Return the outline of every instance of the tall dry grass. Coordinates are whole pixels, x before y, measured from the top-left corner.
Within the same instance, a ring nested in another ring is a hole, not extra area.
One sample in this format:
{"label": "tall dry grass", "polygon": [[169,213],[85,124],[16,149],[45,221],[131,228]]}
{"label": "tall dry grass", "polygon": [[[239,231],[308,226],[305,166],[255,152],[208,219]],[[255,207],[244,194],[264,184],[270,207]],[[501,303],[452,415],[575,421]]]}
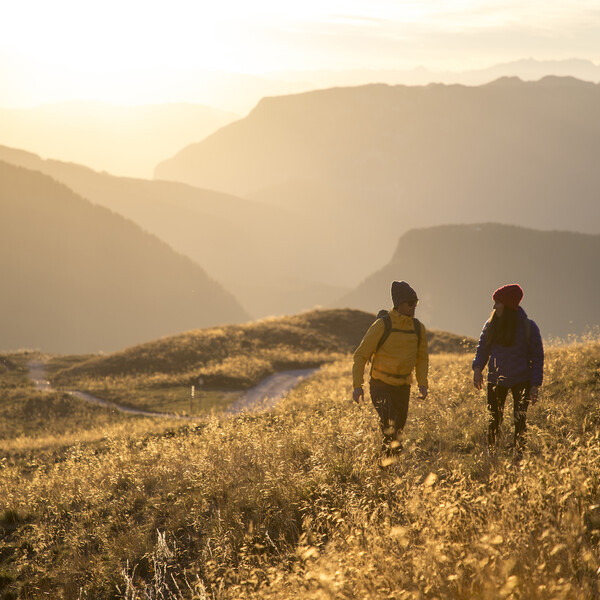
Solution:
{"label": "tall dry grass", "polygon": [[445,354],[432,357],[431,394],[425,402],[412,398],[403,451],[399,462],[383,470],[379,465],[380,432],[374,410],[368,405],[357,407],[350,401],[350,357],[326,366],[319,374],[292,393],[269,414],[243,416],[222,422],[213,418],[200,428],[184,427],[159,434],[107,435],[101,444],[74,444],[58,461],[32,465],[1,463],[0,587],[5,598],[280,598],[453,598],[586,599],[598,597],[600,522],[600,409],[598,402],[600,343],[592,342],[549,350],[542,399],[529,412],[528,450],[521,464],[512,465],[511,412],[508,408],[498,455],[490,457],[485,450],[486,409],[484,395],[471,387],[470,356]]}

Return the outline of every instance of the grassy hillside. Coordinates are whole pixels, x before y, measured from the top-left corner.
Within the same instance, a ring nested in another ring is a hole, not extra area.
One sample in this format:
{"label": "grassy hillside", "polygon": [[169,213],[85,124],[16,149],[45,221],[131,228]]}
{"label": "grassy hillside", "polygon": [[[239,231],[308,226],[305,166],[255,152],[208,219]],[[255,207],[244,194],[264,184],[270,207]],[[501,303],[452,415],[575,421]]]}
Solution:
{"label": "grassy hillside", "polygon": [[[0,404],[0,418],[5,424],[0,434],[0,451],[8,455],[25,451],[29,446],[52,453],[58,452],[74,438],[92,443],[103,439],[105,430],[160,431],[175,424],[162,425],[158,422],[87,404],[69,394],[68,390],[86,391],[98,397],[124,406],[157,412],[193,416],[197,422],[223,413],[242,392],[269,375],[286,369],[315,367],[334,362],[354,350],[375,316],[361,311],[334,310],[312,312],[239,326],[234,325],[195,331],[162,339],[108,355],[44,355],[32,350],[0,356],[0,382],[3,400]],[[429,347],[433,353],[473,351],[474,341],[445,332],[428,331]],[[28,377],[28,362],[41,359],[46,365],[46,373],[56,391],[49,392],[36,390]],[[190,399],[191,385],[195,386],[194,398]]]}
{"label": "grassy hillside", "polygon": [[93,205],[63,185],[40,173],[0,162],[0,184],[2,188],[2,202],[0,206],[0,271],[2,275],[3,292],[0,296],[0,350],[31,348],[49,352],[84,352],[111,351],[145,341],[197,327],[244,321],[249,318],[236,299],[192,260],[175,252],[163,242],[130,221],[100,206]]}
{"label": "grassy hillside", "polygon": [[401,278],[410,282],[418,292],[420,298],[419,311],[424,321],[434,328],[459,332],[476,337],[491,311],[493,291],[504,284],[518,282],[524,289],[525,294],[522,305],[539,326],[544,337],[564,337],[583,334],[587,328],[600,325],[597,299],[600,294],[600,280],[594,276],[600,259],[600,236],[562,231],[547,231],[494,223],[472,225],[446,225],[412,230],[401,236],[390,262],[366,279],[352,292],[338,301],[341,305],[364,309],[381,303],[388,297],[390,281]]}
{"label": "grassy hillside", "polygon": [[164,431],[174,423],[142,418],[92,405],[61,391],[48,392],[36,390],[28,377],[27,361],[40,356],[36,353],[21,352],[14,354],[0,356],[0,430],[0,454],[6,464],[37,465],[61,460],[75,442],[91,446],[104,443],[108,431],[117,436],[137,431],[141,435]]}
{"label": "grassy hillside", "polygon": [[600,522],[600,411],[598,403],[600,376],[600,342],[549,349],[541,402],[529,411],[528,451],[519,467],[512,466],[509,412],[498,456],[492,460],[484,451],[486,416],[484,395],[471,387],[470,356],[446,353],[432,356],[431,395],[425,402],[412,399],[403,454],[398,463],[381,470],[378,459],[380,432],[371,406],[354,406],[350,398],[350,358],[347,354],[294,391],[270,413],[210,422],[202,430],[183,427],[151,436],[134,429],[116,434],[108,428],[104,440],[93,445],[77,442],[53,460],[30,454],[29,460],[2,460],[0,484],[0,589],[4,598],[127,599],[355,598],[490,599],[502,598],[587,599],[598,597]]}
{"label": "grassy hillside", "polygon": [[[355,350],[367,329],[375,318],[374,314],[353,310],[316,310],[289,317],[274,318],[242,325],[233,325],[193,331],[133,347],[113,354],[88,357],[58,358],[50,361],[51,379],[59,387],[84,390],[104,398],[142,408],[150,408],[149,396],[162,390],[163,396],[170,389],[188,390],[194,384],[200,392],[214,390],[243,390],[278,371],[316,367],[330,363]],[[474,340],[439,331],[428,331],[430,352],[467,351],[474,349]]]}

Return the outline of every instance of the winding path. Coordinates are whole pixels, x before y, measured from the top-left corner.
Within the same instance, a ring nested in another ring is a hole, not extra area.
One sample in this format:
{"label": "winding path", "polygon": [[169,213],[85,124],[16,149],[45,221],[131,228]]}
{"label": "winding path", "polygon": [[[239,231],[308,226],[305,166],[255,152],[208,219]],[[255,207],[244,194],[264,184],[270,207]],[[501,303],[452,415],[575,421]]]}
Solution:
{"label": "winding path", "polygon": [[[233,416],[242,412],[247,412],[270,409],[302,380],[318,370],[314,368],[288,371],[274,374],[246,392],[231,405],[225,412],[225,416]],[[131,414],[152,417],[185,420],[197,420],[201,417],[148,411],[120,405],[80,391],[66,391],[71,395],[87,402]],[[54,391],[50,382],[46,379],[44,362],[40,360],[31,360],[28,364],[30,379],[34,382],[36,389],[43,391]]]}
{"label": "winding path", "polygon": [[247,391],[230,406],[225,412],[226,415],[233,415],[242,412],[247,412],[261,410],[266,410],[271,408],[302,380],[316,372],[318,370],[313,368],[312,369],[292,370],[273,374],[254,387]]}

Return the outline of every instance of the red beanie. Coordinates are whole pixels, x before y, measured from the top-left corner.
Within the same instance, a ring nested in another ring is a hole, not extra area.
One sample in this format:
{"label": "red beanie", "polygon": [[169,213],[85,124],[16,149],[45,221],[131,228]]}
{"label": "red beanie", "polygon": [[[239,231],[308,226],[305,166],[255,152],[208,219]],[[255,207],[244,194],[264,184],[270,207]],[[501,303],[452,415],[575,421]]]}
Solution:
{"label": "red beanie", "polygon": [[493,300],[501,303],[508,308],[516,311],[524,294],[522,288],[517,284],[510,284],[498,288],[493,294]]}

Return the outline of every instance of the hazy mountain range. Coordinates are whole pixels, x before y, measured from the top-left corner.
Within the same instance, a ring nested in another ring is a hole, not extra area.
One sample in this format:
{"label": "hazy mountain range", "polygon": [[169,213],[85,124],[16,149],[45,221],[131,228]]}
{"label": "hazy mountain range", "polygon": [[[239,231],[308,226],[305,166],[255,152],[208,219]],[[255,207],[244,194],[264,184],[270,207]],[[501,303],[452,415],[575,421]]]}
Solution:
{"label": "hazy mountain range", "polygon": [[223,323],[244,321],[250,318],[235,299],[190,259],[175,252],[156,237],[144,232],[132,222],[102,207],[93,205],[63,185],[40,173],[0,162],[0,274],[2,285],[0,300],[0,350],[31,348],[51,352],[81,353],[113,350],[176,332]]}
{"label": "hazy mountain range", "polygon": [[[248,117],[228,125],[201,142],[185,148],[173,158],[157,165],[156,178],[174,180],[242,196],[263,197],[291,208],[331,207],[351,209],[390,210],[389,217],[398,217],[409,226],[434,220],[440,224],[465,217],[482,220],[517,220],[533,226],[552,227],[560,225],[583,231],[598,230],[600,211],[596,200],[600,177],[594,161],[600,149],[600,86],[567,78],[548,78],[532,84],[508,78],[480,87],[435,85],[415,87],[377,85],[323,90],[298,95],[264,99]],[[306,188],[298,195],[297,186]]]}
{"label": "hazy mountain range", "polygon": [[[596,302],[600,286],[596,267],[600,259],[600,236],[557,231],[542,231],[500,224],[448,225],[412,230],[401,236],[390,261],[376,270],[348,295],[314,291],[313,304],[357,308],[372,312],[390,305],[390,281],[405,278],[416,288],[421,299],[418,316],[430,327],[475,336],[491,310],[491,292],[502,284],[518,281],[525,289],[524,307],[530,310],[546,336],[563,336],[585,332],[587,326],[600,325]],[[130,213],[139,219],[143,211],[136,205],[147,206],[146,215],[153,214],[156,221],[169,221],[169,214],[177,215],[181,206],[156,203],[156,194],[141,194],[145,183],[150,189],[164,185],[171,193],[178,184],[114,178],[72,165],[46,161],[22,152],[33,162],[57,172],[69,173],[74,182],[78,172],[88,186],[97,186],[94,195],[118,198],[127,207],[124,199],[129,191]],[[57,280],[71,280],[69,285],[80,286],[81,272],[52,241],[36,253],[45,260],[44,275],[36,272],[37,264],[22,263],[2,279],[17,292],[37,297],[33,289],[22,289],[17,273],[37,273],[30,282],[35,289],[47,289]],[[89,277],[96,280],[95,272],[107,273],[101,249],[116,243],[112,227],[107,227],[101,207],[95,207],[86,226],[94,229],[95,244],[87,257]],[[9,247],[23,247],[23,239],[38,239],[40,230],[29,227],[29,219],[20,224],[3,210],[5,257],[10,256]],[[170,280],[150,252],[144,259],[160,286],[144,299],[149,303],[159,289],[175,287],[184,298],[188,296],[186,282]],[[121,298],[128,297],[131,281],[137,282],[145,276],[142,268],[140,274],[100,283],[109,290],[115,305],[111,310],[128,316],[125,308],[117,309]],[[78,308],[63,306],[68,314],[57,321],[64,330],[62,351],[69,351],[83,343],[80,338],[70,339],[65,322],[72,323],[84,304],[93,304],[90,298],[72,297]],[[297,294],[297,302],[307,302],[291,314],[309,306],[310,301],[280,273],[279,278],[272,274],[273,298],[281,301],[279,314],[284,313],[282,293]],[[153,338],[149,334],[155,324],[144,311],[135,310],[135,319],[140,319],[132,337],[120,347]],[[41,177],[45,187],[39,187],[37,199],[52,197],[54,187],[58,187],[63,195],[72,196],[72,192],[48,178],[30,171],[18,170],[22,179]],[[196,327],[207,316],[205,297],[195,299],[191,309],[190,326]],[[58,214],[56,220],[45,219],[45,228],[56,237],[68,236],[73,228],[64,229],[65,217]],[[105,337],[120,336],[125,329],[125,321],[102,322],[102,332]],[[236,322],[248,316],[226,310],[213,316],[209,323]],[[215,252],[222,261],[239,262],[215,236]],[[189,188],[189,201],[204,199],[204,207],[215,201],[208,192]],[[192,234],[196,223],[203,224],[201,212],[191,210],[181,213],[190,219]],[[0,311],[5,315],[24,314],[15,295],[12,307]],[[233,230],[217,218],[206,228],[217,227],[219,232]],[[180,323],[166,323],[160,334],[182,330]],[[76,245],[66,241],[75,261],[81,260],[82,252]],[[215,194],[230,208],[238,201],[243,207],[244,201]],[[252,238],[241,238],[248,249],[242,256],[256,252]],[[298,240],[292,245],[290,239],[290,250],[301,257],[304,247]],[[1,180],[3,192],[13,188],[4,172]],[[131,244],[139,237],[151,238],[126,221],[135,232]],[[259,277],[261,262],[245,266]],[[23,206],[24,215],[39,215],[39,209]],[[87,342],[95,337],[87,329],[78,325]],[[231,281],[233,291],[238,292],[245,286]],[[44,304],[51,296],[44,294],[37,299]],[[53,328],[46,344],[59,333]],[[100,347],[115,349],[103,339]],[[89,203],[77,197],[78,202],[92,209]],[[239,297],[245,308],[247,299],[242,293]],[[45,329],[38,323],[36,337]],[[252,206],[244,217],[252,219]],[[173,253],[162,244],[166,256]],[[21,320],[19,332],[27,330]],[[119,216],[106,212],[117,222]],[[32,345],[21,341],[18,347]],[[567,310],[564,297],[569,297]],[[235,243],[236,231],[230,242]]]}
{"label": "hazy mountain range", "polygon": [[27,108],[0,108],[0,144],[26,149],[46,157],[83,164],[97,170],[133,177],[151,178],[156,163],[189,144],[202,139],[222,126],[238,118],[236,114],[200,105],[190,104],[169,104],[134,106],[120,106],[97,102],[66,102]]}
{"label": "hazy mountain range", "polygon": [[[600,86],[568,78],[552,77],[533,83],[507,78],[480,87],[434,85],[415,87],[378,85],[322,90],[298,95],[264,99],[246,118],[235,121],[158,165],[155,181],[114,176],[72,163],[43,159],[31,153],[0,145],[0,160],[43,173],[68,187],[61,189],[127,218],[193,262],[193,268],[217,281],[239,301],[237,316],[219,315],[210,324],[293,313],[316,306],[353,307],[373,312],[389,305],[389,282],[406,278],[418,288],[423,300],[418,310],[427,326],[474,336],[489,313],[491,291],[506,282],[517,281],[526,288],[526,298],[546,336],[579,332],[598,321],[590,307],[595,294],[595,265],[600,258],[597,241],[600,230],[600,172],[594,163],[600,149]],[[568,312],[550,296],[552,286],[579,291]],[[140,328],[133,344],[153,337]],[[113,234],[104,225],[97,236],[108,241]],[[464,290],[479,295],[465,306]],[[467,225],[491,222],[519,226]]]}
{"label": "hazy mountain range", "polygon": [[210,276],[222,283],[240,300],[247,311],[255,317],[294,312],[331,302],[351,288],[338,283],[335,274],[328,276],[335,267],[335,251],[330,251],[331,241],[327,222],[317,219],[312,215],[298,215],[286,209],[174,182],[152,181],[114,176],[96,172],[80,165],[52,160],[44,160],[32,153],[0,146],[0,160],[42,172],[65,184],[76,193],[98,205],[104,206],[130,219],[203,267]]}
{"label": "hazy mountain range", "polygon": [[600,235],[581,234],[561,231],[540,231],[521,227],[496,224],[446,225],[409,231],[400,238],[397,248],[388,264],[376,271],[339,303],[344,306],[373,310],[390,307],[390,283],[395,279],[405,279],[413,285],[421,299],[416,313],[427,325],[436,329],[447,329],[476,337],[492,311],[492,291],[505,284],[517,282],[524,288],[523,307],[538,324],[544,337],[564,337],[585,332],[588,326],[600,326],[598,266],[600,262]]}
{"label": "hazy mountain range", "polygon": [[158,165],[155,176],[269,202],[328,222],[345,260],[336,269],[345,281],[368,274],[374,262],[390,255],[400,234],[415,227],[461,222],[498,222],[544,229],[562,229],[593,233],[600,232],[600,171],[595,163],[600,151],[600,85],[551,76],[533,84],[507,78],[479,87],[436,85],[417,87],[376,85],[315,91],[299,95],[264,99],[246,118],[231,124]]}
{"label": "hazy mountain range", "polygon": [[546,61],[528,59],[495,65],[485,69],[459,72],[435,72],[422,67],[406,70],[297,71],[274,73],[267,77],[211,71],[169,73],[158,70],[155,77],[163,89],[187,91],[184,97],[192,99],[187,103],[174,103],[122,106],[92,101],[59,102],[31,107],[12,108],[9,90],[0,90],[0,144],[26,149],[44,157],[83,164],[97,170],[123,176],[149,178],[158,162],[172,155],[189,144],[200,141],[226,124],[248,114],[263,97],[294,94],[322,88],[357,86],[373,83],[418,86],[434,83],[481,85],[506,76],[517,76],[524,80],[537,80],[547,75],[570,76],[586,81],[600,82],[600,66],[590,61],[574,58],[570,60]]}
{"label": "hazy mountain range", "polygon": [[376,70],[362,69],[342,71],[323,70],[319,71],[299,71],[275,73],[272,77],[281,79],[289,83],[298,82],[310,82],[310,87],[305,90],[328,87],[364,85],[370,83],[386,83],[392,85],[409,85],[413,86],[437,83],[472,85],[482,85],[503,77],[517,77],[523,80],[536,81],[547,76],[574,77],[583,81],[600,82],[600,66],[588,60],[575,58],[564,60],[540,60],[528,58],[515,61],[497,64],[486,68],[462,71],[433,71],[422,66],[403,70],[398,69]]}
{"label": "hazy mountain range", "polygon": [[[160,98],[181,98],[186,102],[215,108],[226,112],[245,115],[264,97],[299,93],[322,88],[357,86],[373,83],[385,83],[391,85],[424,85],[435,83],[481,85],[502,77],[515,76],[525,80],[536,80],[549,75],[575,77],[585,81],[600,82],[600,66],[589,60],[574,58],[564,60],[540,60],[529,58],[498,64],[475,70],[435,71],[422,66],[404,69],[304,70],[279,71],[261,75],[194,68],[173,70],[159,65],[153,66],[153,80],[147,80],[144,73],[137,79],[135,71],[130,74],[135,82],[135,96],[153,98],[152,103],[161,102]],[[61,102],[61,98],[55,95],[51,79],[41,79],[36,96],[44,98],[41,103]],[[0,90],[0,107],[14,107],[19,97],[10,86],[2,86]],[[54,152],[47,153],[37,147],[22,146],[18,140],[14,142],[4,139],[2,143],[24,147],[47,156],[82,162],[80,157],[58,155]],[[0,81],[11,81],[23,76],[22,72],[12,73],[9,65],[0,63]],[[130,107],[136,110],[144,107]],[[136,175],[132,172],[123,174]]]}

